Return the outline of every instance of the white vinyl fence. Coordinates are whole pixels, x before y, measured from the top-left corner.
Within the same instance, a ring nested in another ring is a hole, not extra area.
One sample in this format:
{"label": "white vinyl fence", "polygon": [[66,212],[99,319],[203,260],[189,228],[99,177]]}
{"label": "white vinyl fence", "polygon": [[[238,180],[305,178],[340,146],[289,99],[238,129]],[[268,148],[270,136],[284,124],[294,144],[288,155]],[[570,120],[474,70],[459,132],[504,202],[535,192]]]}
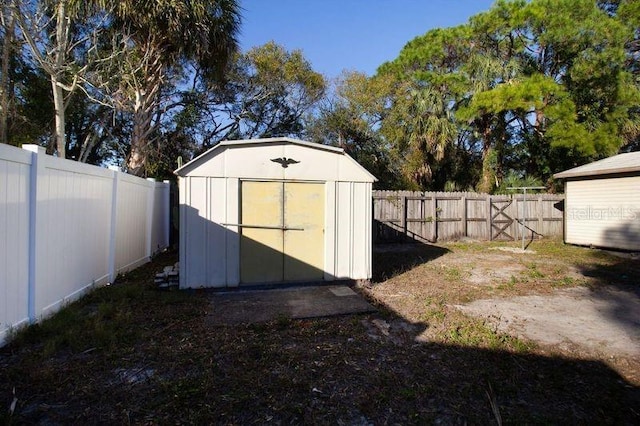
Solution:
{"label": "white vinyl fence", "polygon": [[0,347],[5,343],[11,330],[39,320],[54,313],[64,305],[78,298],[92,288],[113,281],[118,273],[130,270],[148,261],[153,254],[169,245],[169,184],[139,178],[115,171],[46,155],[43,148],[33,145],[26,145],[22,149],[0,144]]}

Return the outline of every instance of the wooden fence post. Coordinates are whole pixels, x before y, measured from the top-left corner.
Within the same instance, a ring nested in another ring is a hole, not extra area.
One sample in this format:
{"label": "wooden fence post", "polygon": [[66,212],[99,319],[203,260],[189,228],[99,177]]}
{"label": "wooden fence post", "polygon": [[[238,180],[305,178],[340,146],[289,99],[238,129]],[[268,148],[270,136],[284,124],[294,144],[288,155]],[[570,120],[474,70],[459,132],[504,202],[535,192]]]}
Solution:
{"label": "wooden fence post", "polygon": [[461,218],[463,230],[463,235],[466,239],[468,236],[467,213],[467,206],[466,195],[462,195],[461,197],[462,209]]}
{"label": "wooden fence post", "polygon": [[438,211],[437,209],[438,199],[436,193],[433,193],[432,200],[432,208],[431,212],[432,222],[432,232],[433,242],[437,242],[438,238],[438,226],[437,215]]}
{"label": "wooden fence post", "polygon": [[403,193],[400,197],[401,197],[402,201],[401,217],[402,237],[402,242],[406,242],[407,234],[408,234],[407,215],[407,199],[406,194]]}
{"label": "wooden fence post", "polygon": [[543,203],[543,199],[541,194],[539,194],[538,197],[537,213],[538,215],[538,226],[537,233],[542,236],[544,220],[543,219],[544,214]]}
{"label": "wooden fence post", "polygon": [[492,218],[492,214],[491,207],[492,199],[490,195],[487,195],[486,201],[487,221],[488,240],[491,241],[493,240],[492,225],[491,227]]}

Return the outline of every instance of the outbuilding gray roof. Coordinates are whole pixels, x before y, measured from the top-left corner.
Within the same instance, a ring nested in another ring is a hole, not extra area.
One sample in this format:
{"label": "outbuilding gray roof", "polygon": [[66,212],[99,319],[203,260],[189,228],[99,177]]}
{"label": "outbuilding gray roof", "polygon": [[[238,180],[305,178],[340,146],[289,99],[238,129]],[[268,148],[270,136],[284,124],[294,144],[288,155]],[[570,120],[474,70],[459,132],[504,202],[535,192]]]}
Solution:
{"label": "outbuilding gray roof", "polygon": [[627,173],[640,172],[640,152],[632,152],[620,154],[597,161],[554,174],[554,178],[567,178],[617,174]]}

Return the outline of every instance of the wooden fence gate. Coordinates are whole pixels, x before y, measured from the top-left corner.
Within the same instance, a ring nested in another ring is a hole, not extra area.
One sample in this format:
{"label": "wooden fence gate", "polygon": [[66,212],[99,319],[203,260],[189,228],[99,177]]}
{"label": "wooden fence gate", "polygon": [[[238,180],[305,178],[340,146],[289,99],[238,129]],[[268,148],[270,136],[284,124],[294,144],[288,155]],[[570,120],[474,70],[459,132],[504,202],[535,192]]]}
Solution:
{"label": "wooden fence gate", "polygon": [[511,205],[513,201],[512,199],[490,199],[491,219],[491,240],[506,240],[513,241],[514,237],[508,233],[514,220],[506,211]]}

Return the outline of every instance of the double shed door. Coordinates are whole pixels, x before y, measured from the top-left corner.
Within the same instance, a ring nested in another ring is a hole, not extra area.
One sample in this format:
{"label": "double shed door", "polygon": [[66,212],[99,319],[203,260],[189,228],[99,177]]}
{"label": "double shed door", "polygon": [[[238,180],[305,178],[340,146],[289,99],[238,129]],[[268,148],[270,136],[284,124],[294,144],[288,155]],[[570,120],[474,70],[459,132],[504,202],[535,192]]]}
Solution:
{"label": "double shed door", "polygon": [[289,281],[314,281],[324,279],[324,183],[244,181],[241,184],[241,218],[240,277],[241,283],[263,283]]}

